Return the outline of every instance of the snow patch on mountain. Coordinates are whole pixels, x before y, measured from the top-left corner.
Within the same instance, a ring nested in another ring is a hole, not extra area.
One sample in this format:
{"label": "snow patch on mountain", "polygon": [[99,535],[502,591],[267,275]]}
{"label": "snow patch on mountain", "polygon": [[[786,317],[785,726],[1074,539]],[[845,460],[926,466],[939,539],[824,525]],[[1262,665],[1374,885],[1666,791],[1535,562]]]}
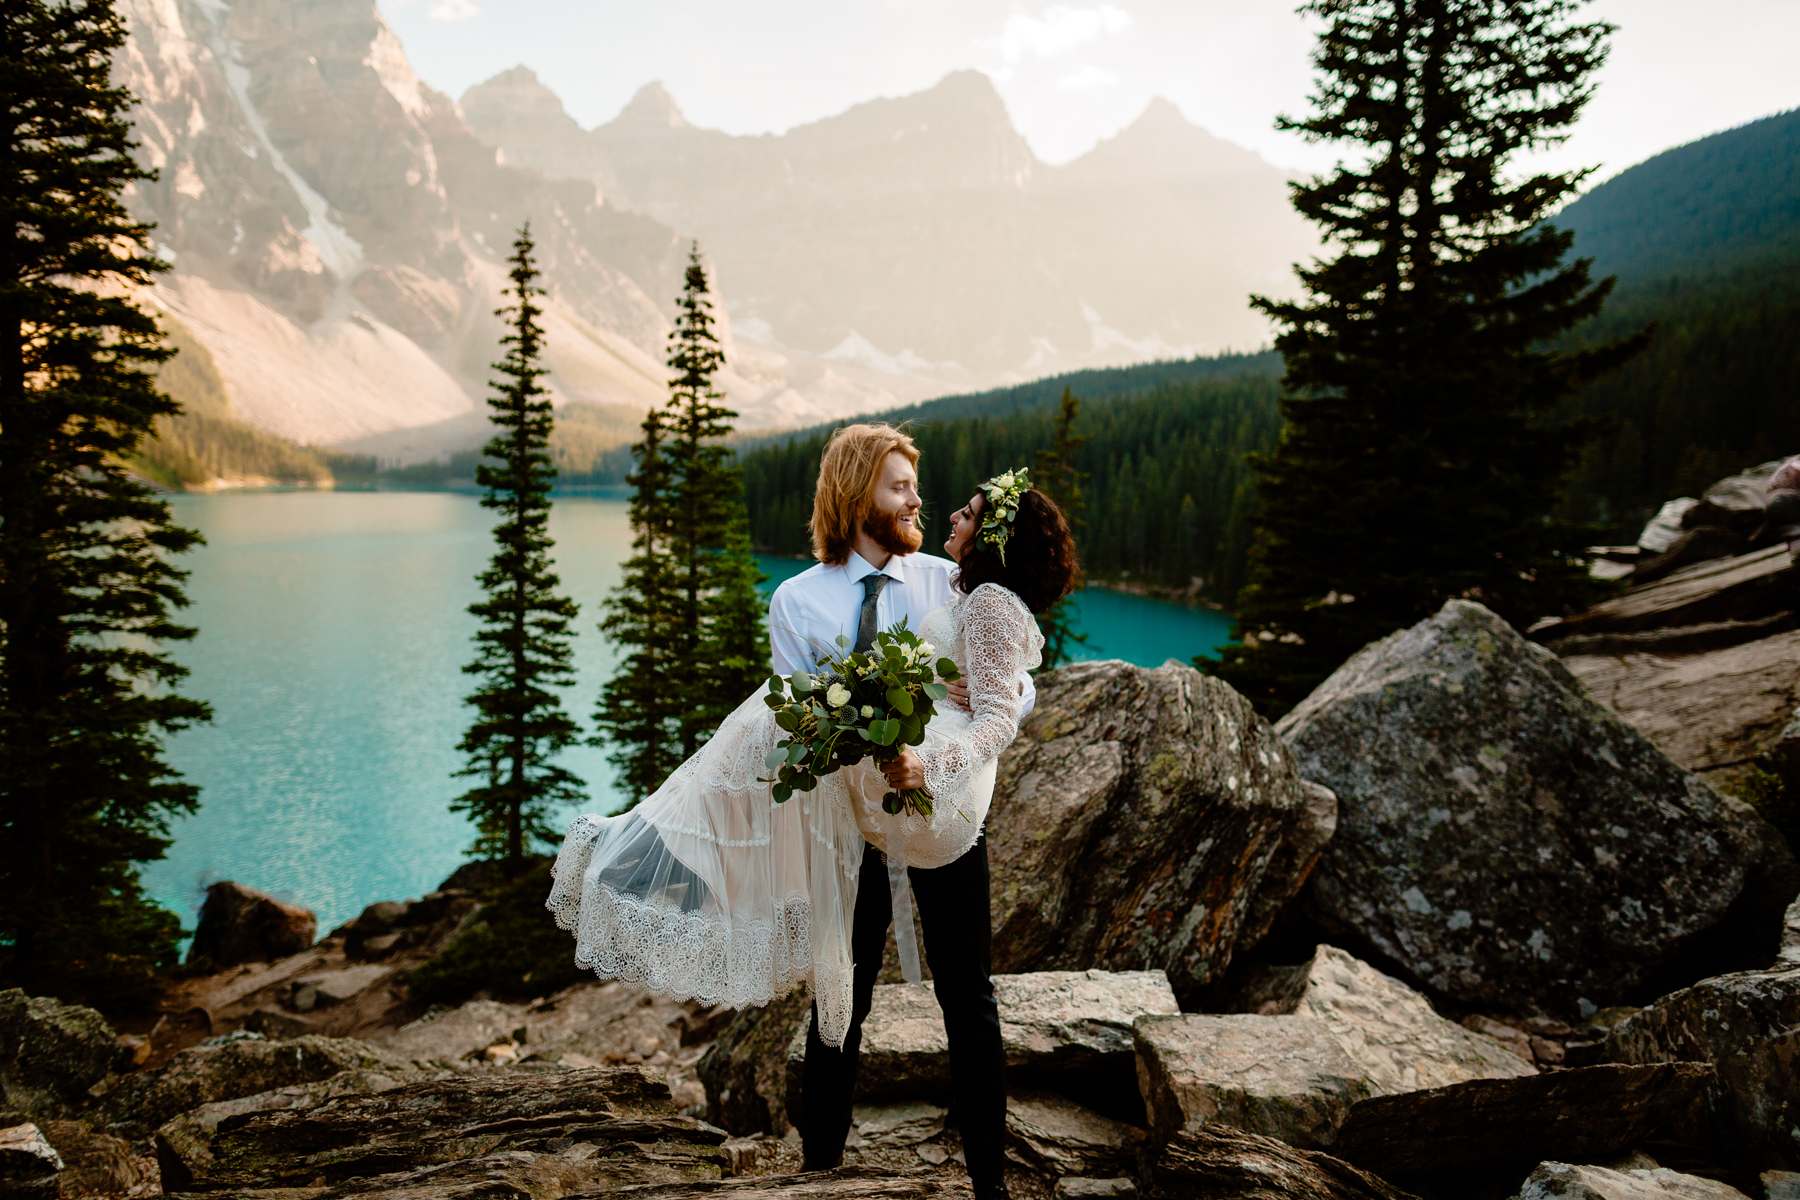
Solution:
{"label": "snow patch on mountain", "polygon": [[910,348],[903,349],[896,354],[886,353],[858,332],[852,331],[835,346],[820,356],[826,360],[855,363],[886,374],[903,375],[949,368],[955,369],[955,364],[936,364],[922,357]]}

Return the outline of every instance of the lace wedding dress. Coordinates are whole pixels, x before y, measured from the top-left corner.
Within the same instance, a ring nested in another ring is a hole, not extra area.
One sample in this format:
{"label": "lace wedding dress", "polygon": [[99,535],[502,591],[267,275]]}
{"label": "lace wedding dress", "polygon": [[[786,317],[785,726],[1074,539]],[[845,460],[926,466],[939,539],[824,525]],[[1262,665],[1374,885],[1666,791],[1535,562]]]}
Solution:
{"label": "lace wedding dress", "polygon": [[982,831],[992,794],[998,755],[1017,733],[1020,674],[1039,664],[1042,641],[1032,614],[1012,591],[986,583],[926,616],[920,635],[957,662],[969,684],[972,713],[941,704],[917,747],[935,803],[932,818],[882,812],[886,780],[868,761],[823,777],[816,788],[775,805],[763,760],[781,736],[758,688],[723,721],[710,740],[635,808],[613,816],[583,814],[572,822],[552,869],[553,885],[544,904],[576,939],[575,962],[603,976],[632,980],[671,997],[738,1007],[765,1004],[805,981],[813,987],[822,1040],[841,1047],[850,1021],[852,970],[850,934],[865,841],[888,855],[903,959],[918,978],[904,868],[944,866],[970,849]]}

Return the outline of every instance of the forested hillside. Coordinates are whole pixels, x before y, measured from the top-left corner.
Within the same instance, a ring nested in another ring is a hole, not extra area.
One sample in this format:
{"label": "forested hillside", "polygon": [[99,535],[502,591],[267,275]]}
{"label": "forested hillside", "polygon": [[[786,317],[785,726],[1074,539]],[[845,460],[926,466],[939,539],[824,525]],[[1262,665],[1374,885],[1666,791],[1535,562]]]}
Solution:
{"label": "forested hillside", "polygon": [[[991,397],[992,415],[959,415],[981,407],[978,398],[956,398],[901,413],[920,448],[927,550],[936,550],[947,533],[946,516],[966,501],[980,479],[1007,466],[1030,465],[1037,451],[1050,444],[1056,402],[1066,381],[1084,401],[1078,431],[1089,439],[1077,454],[1078,469],[1086,475],[1087,520],[1080,542],[1087,570],[1096,578],[1188,586],[1215,600],[1228,600],[1242,581],[1252,488],[1246,453],[1271,446],[1278,430],[1277,379],[1268,355],[1106,371],[1095,393],[1082,393],[1072,379],[1046,381]],[[748,452],[741,458],[756,543],[776,553],[804,553],[807,547],[806,520],[826,428]]]}

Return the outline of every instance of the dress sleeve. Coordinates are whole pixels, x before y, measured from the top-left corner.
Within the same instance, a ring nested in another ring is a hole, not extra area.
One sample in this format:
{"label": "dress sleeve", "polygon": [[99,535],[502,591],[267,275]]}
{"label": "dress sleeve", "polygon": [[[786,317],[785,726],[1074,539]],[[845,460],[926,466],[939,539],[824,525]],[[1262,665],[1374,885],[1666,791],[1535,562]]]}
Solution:
{"label": "dress sleeve", "polygon": [[930,741],[920,749],[928,788],[941,800],[952,798],[978,768],[998,755],[1016,736],[1023,706],[1019,677],[1037,661],[1041,636],[1029,611],[1009,590],[994,584],[982,584],[964,601],[958,616],[966,659],[972,718],[965,731],[940,741]]}

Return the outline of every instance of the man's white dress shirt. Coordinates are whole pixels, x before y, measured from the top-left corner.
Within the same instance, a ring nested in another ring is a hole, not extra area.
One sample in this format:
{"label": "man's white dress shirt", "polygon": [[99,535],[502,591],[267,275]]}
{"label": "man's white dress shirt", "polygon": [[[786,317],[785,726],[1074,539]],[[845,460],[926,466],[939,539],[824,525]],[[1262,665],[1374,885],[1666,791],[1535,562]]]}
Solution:
{"label": "man's white dress shirt", "polygon": [[[863,578],[879,570],[853,550],[844,564],[817,564],[779,584],[770,600],[769,619],[772,670],[781,675],[816,670],[819,661],[854,645],[865,594]],[[930,554],[893,555],[879,571],[892,579],[877,596],[876,631],[888,629],[904,617],[910,630],[920,631],[927,613],[953,599],[956,562]],[[889,862],[890,900],[898,953],[904,977],[915,982],[922,979],[909,884],[903,869]],[[1035,687],[1028,675],[1022,677],[1021,721],[1035,706]],[[844,648],[836,643],[839,635],[847,640]]]}

